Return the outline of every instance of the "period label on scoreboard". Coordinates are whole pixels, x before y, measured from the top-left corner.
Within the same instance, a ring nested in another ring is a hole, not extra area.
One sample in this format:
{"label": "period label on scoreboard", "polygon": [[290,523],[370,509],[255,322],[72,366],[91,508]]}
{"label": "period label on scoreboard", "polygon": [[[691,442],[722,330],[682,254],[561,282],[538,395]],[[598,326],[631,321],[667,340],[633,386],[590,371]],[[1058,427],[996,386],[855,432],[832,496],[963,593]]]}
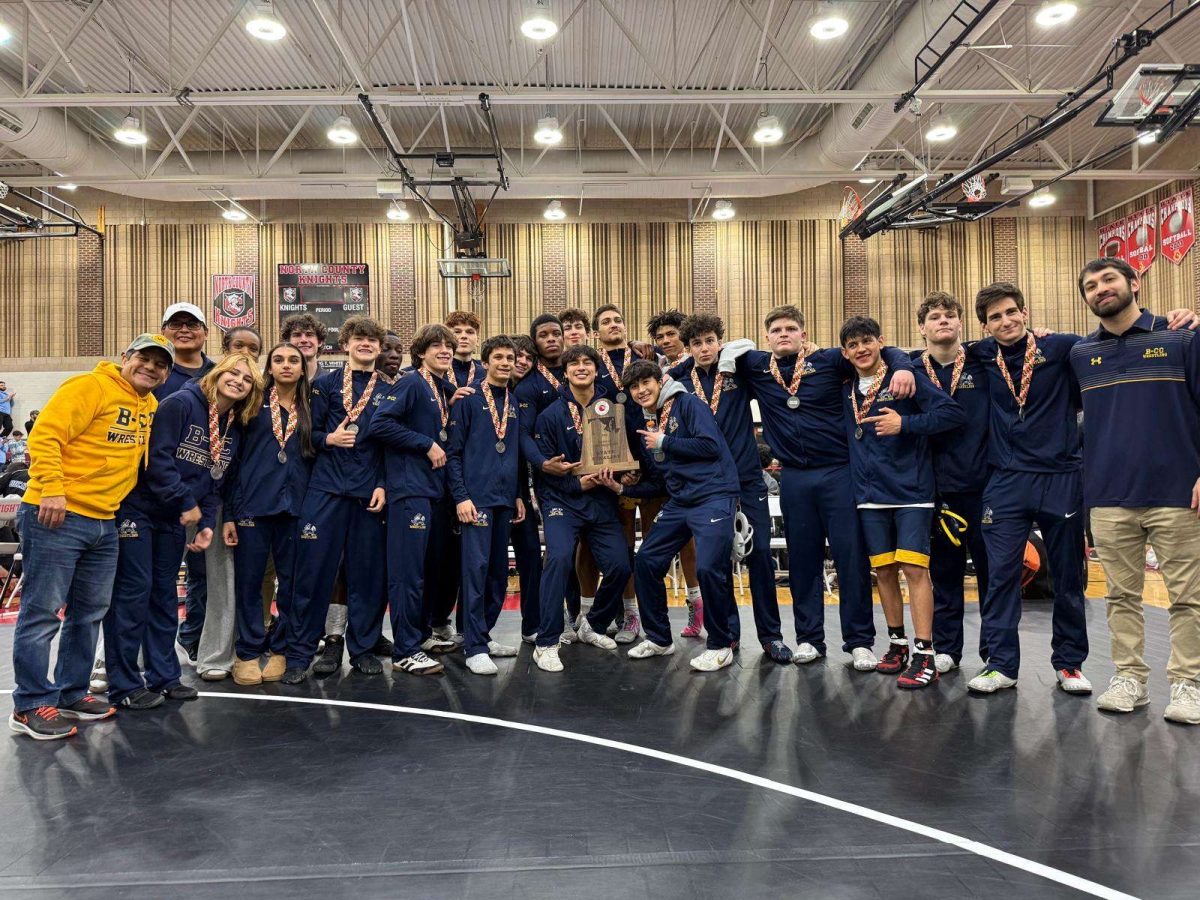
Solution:
{"label": "period label on scoreboard", "polygon": [[338,348],[338,332],[348,317],[359,315],[366,315],[370,313],[369,269],[366,263],[284,263],[277,266],[280,321],[296,313],[309,313],[329,329],[324,344],[324,352],[336,352]]}

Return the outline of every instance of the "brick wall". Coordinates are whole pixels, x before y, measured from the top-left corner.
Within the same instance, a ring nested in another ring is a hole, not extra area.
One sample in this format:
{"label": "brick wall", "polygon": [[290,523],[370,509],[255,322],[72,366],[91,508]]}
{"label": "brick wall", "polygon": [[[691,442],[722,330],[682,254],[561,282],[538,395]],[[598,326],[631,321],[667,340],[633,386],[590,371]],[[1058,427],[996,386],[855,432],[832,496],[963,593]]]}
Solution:
{"label": "brick wall", "polygon": [[858,236],[850,235],[842,241],[843,304],[845,317],[868,314],[869,306],[868,262],[866,244]]}
{"label": "brick wall", "polygon": [[389,270],[391,305],[388,315],[389,320],[386,324],[406,341],[410,339],[417,329],[416,314],[416,286],[414,268],[414,230],[411,226],[393,224],[388,226],[389,256]]}
{"label": "brick wall", "polygon": [[717,294],[717,244],[716,227],[714,223],[701,221],[692,225],[692,277],[693,309],[695,313],[718,314]]}
{"label": "brick wall", "polygon": [[76,311],[77,353],[81,356],[99,356],[103,354],[105,341],[104,318],[103,250],[100,238],[89,232],[81,232],[78,242],[78,259],[76,301]]}
{"label": "brick wall", "polygon": [[543,309],[547,312],[556,313],[566,308],[568,296],[566,262],[566,227],[559,224],[541,224],[541,281]]}
{"label": "brick wall", "polygon": [[997,281],[1016,282],[1018,273],[1017,256],[1017,224],[1014,218],[996,218],[991,220],[992,226],[995,277]]}

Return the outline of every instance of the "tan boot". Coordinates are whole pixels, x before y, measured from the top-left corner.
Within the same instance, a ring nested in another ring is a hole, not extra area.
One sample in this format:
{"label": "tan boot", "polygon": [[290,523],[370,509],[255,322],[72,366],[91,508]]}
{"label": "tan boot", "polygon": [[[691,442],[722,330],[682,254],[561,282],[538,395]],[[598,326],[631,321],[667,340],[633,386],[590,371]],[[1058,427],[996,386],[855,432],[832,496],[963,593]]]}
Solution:
{"label": "tan boot", "polygon": [[268,659],[261,673],[261,680],[264,682],[275,682],[281,679],[286,669],[286,657],[281,654],[271,654]]}
{"label": "tan boot", "polygon": [[235,683],[239,685],[257,685],[263,683],[263,678],[258,659],[250,660],[237,659],[234,663],[232,676]]}

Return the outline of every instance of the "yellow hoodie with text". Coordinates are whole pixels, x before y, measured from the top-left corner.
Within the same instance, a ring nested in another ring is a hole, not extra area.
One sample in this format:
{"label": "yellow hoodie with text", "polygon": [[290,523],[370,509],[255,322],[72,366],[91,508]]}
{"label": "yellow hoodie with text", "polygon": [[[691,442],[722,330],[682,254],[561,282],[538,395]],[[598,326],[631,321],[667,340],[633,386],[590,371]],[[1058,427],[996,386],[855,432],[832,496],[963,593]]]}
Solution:
{"label": "yellow hoodie with text", "polygon": [[37,429],[29,437],[28,450],[31,460],[29,485],[22,500],[37,506],[43,497],[65,496],[67,510],[93,519],[112,519],[120,503],[136,484],[138,468],[148,445],[151,422],[159,402],[151,395],[139,397],[115,363],[101,361],[93,371],[70,378],[62,384],[40,412]]}

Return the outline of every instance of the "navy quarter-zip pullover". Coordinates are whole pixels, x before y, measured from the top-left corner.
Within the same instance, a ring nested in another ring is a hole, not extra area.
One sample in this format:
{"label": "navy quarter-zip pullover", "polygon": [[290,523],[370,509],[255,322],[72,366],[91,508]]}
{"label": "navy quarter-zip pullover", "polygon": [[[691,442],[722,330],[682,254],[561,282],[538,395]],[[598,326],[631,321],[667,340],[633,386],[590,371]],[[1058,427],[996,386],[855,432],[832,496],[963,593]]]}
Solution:
{"label": "navy quarter-zip pullover", "polygon": [[[415,497],[439,500],[445,493],[445,466],[435,470],[426,454],[435,442],[447,449],[448,443],[440,440],[439,433],[442,428],[439,404],[433,391],[422,376],[416,374],[400,380],[390,387],[381,399],[380,408],[372,418],[369,433],[370,440],[383,448],[386,486],[386,493],[390,500],[406,497]],[[444,403],[449,403],[451,389],[447,380],[434,378],[434,385],[441,394]]]}
{"label": "navy quarter-zip pullover", "polygon": [[[354,446],[348,448],[328,447],[324,440],[347,416],[347,410],[359,400],[373,373],[369,371],[352,371],[352,398],[342,398],[343,371],[339,369],[319,376],[314,382],[311,400],[313,439],[317,454],[310,482],[310,488],[329,494],[368,499],[376,487],[384,485],[380,447],[367,438],[371,420],[390,387],[378,379],[371,399],[356,420],[360,430],[355,436]],[[397,384],[403,384],[409,379],[403,379]]]}
{"label": "navy quarter-zip pullover", "polygon": [[[582,423],[585,411],[574,399],[569,386],[564,384],[559,393],[559,398],[539,415],[535,430],[536,439],[544,458],[550,458],[562,454],[567,462],[579,462],[582,450],[582,436],[576,429],[570,410],[573,406]],[[617,511],[616,494],[601,486],[588,491],[581,490],[579,477],[575,475],[554,476],[541,472],[535,472],[535,485],[541,509],[546,509],[555,505],[563,506],[586,518],[597,516],[615,516]]]}
{"label": "navy quarter-zip pullover", "polygon": [[[450,411],[448,477],[451,494],[457,504],[470,499],[477,508],[492,507],[514,507],[519,488],[519,427],[516,403],[507,387],[494,387],[485,381],[477,384],[475,393],[457,401]],[[508,414],[502,453],[497,451],[498,437],[485,397],[484,391],[491,392],[498,417],[504,417],[507,396]]]}
{"label": "navy quarter-zip pullover", "polygon": [[[235,483],[231,492],[230,511],[224,516],[227,520],[283,514],[298,516],[311,473],[312,461],[302,456],[299,429],[295,430],[284,446],[288,462],[280,463],[278,459],[280,448],[272,427],[270,403],[266,398],[253,421],[247,426],[238,452]],[[281,426],[286,432],[291,413],[280,404]]]}
{"label": "navy quarter-zip pullover", "polygon": [[[937,489],[941,493],[980,492],[986,484],[989,473],[987,452],[990,423],[989,381],[983,362],[968,354],[953,398],[963,410],[966,420],[962,426],[930,436],[929,440]],[[931,356],[930,361],[941,389],[948,394],[951,390],[954,362],[942,366]],[[915,370],[923,371],[922,350],[914,350],[911,354]]]}
{"label": "navy quarter-zip pullover", "polygon": [[[726,374],[722,379],[721,395],[715,419],[733,458],[741,485],[757,488],[763,484],[762,469],[757,447],[749,391],[736,375]],[[711,403],[718,372],[717,362],[706,369],[697,365],[694,359],[688,357],[669,371],[670,377],[682,385],[685,391],[695,394],[692,372],[696,371],[704,393],[701,402]]]}

